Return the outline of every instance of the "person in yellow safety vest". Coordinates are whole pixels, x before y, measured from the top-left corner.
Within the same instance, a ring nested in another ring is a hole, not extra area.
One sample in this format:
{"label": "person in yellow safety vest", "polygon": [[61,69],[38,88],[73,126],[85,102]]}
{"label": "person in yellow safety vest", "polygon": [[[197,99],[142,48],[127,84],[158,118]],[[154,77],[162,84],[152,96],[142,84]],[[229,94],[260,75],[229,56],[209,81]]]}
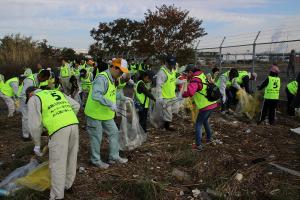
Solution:
{"label": "person in yellow safety vest", "polygon": [[210,83],[217,83],[219,77],[218,77],[220,72],[219,68],[215,67],[212,69],[212,74],[208,73],[207,75],[206,73],[207,79]]}
{"label": "person in yellow safety vest", "polygon": [[80,72],[80,85],[81,89],[80,96],[83,108],[84,106],[85,108],[85,103],[86,103],[89,92],[90,91],[93,80],[93,76],[92,73],[86,71],[86,69],[81,69]]}
{"label": "person in yellow safety vest", "polygon": [[139,80],[135,85],[134,88],[135,96],[134,94],[134,99],[136,107],[138,108],[139,122],[144,131],[147,132],[147,119],[150,102],[150,99],[154,101],[155,102],[156,101],[154,97],[151,93],[151,89],[147,85],[152,83],[153,77],[154,75],[152,71],[148,70],[147,71],[140,73]]}
{"label": "person in yellow safety vest", "polygon": [[22,82],[20,79],[23,77],[24,78],[26,77],[22,76],[20,77],[14,77],[7,80],[2,87],[0,91],[0,96],[4,101],[8,108],[8,117],[13,117],[14,113],[16,110],[15,101],[17,101],[18,97],[19,87],[19,83],[21,86]]}
{"label": "person in yellow safety vest", "polygon": [[93,73],[94,67],[95,62],[92,60],[88,60],[86,67],[87,72],[89,72]]}
{"label": "person in yellow safety vest", "polygon": [[26,90],[28,110],[28,125],[30,133],[35,145],[33,151],[38,156],[42,156],[41,147],[41,135],[43,131],[43,126],[47,129],[49,137],[48,145],[49,151],[49,166],[51,181],[50,196],[49,200],[59,199],[63,199],[65,191],[67,192],[72,190],[71,188],[74,182],[76,174],[78,149],[79,145],[79,135],[78,126],[79,122],[76,115],[79,110],[80,106],[76,101],[59,91],[55,90],[38,90],[34,87],[30,87]]}
{"label": "person in yellow safety vest", "polygon": [[1,89],[4,85],[5,84],[5,80],[4,75],[0,74],[0,92],[1,90]]}
{"label": "person in yellow safety vest", "polygon": [[279,98],[280,93],[281,81],[278,75],[280,71],[278,67],[279,66],[274,65],[272,66],[271,66],[269,75],[265,80],[258,88],[258,90],[263,90],[264,88],[264,98],[263,107],[261,113],[260,119],[257,124],[259,124],[264,121],[265,121],[267,115],[268,115],[269,123],[270,125],[274,125],[275,121],[276,109]]}
{"label": "person in yellow safety vest", "polygon": [[286,88],[285,89],[286,94],[287,98],[287,114],[291,116],[295,116],[295,107],[293,106],[293,102],[295,98],[297,95],[299,85],[300,81],[300,80],[296,80],[292,81],[288,83]]}
{"label": "person in yellow safety vest", "polygon": [[26,92],[27,88],[32,87],[32,86],[37,87],[42,83],[49,79],[50,75],[50,72],[47,70],[42,70],[40,73],[36,74],[32,74],[25,78],[22,85],[23,86],[20,93],[20,108],[22,116],[22,137],[23,141],[29,141],[30,139],[30,135],[28,125],[28,108],[26,102]]}
{"label": "person in yellow safety vest", "polygon": [[129,67],[130,69],[130,74],[134,81],[135,79],[136,81],[137,68],[137,64],[133,62],[134,63],[131,63]]}
{"label": "person in yellow safety vest", "polygon": [[84,60],[82,60],[80,61],[79,70],[84,69],[86,69],[86,61]]}
{"label": "person in yellow safety vest", "polygon": [[206,139],[206,143],[208,143],[212,142],[212,132],[208,120],[214,109],[218,107],[217,101],[209,101],[206,96],[207,94],[207,87],[208,81],[205,74],[199,69],[197,67],[190,65],[188,65],[185,70],[186,73],[189,80],[189,83],[187,87],[187,91],[185,91],[182,95],[183,98],[192,97],[199,111],[196,121],[195,130],[196,134],[196,144],[191,147],[195,150],[199,151],[203,150],[202,139],[202,126],[204,126],[207,137]]}
{"label": "person in yellow safety vest", "polygon": [[128,159],[120,157],[119,152],[119,132],[117,127],[114,121],[115,113],[117,110],[116,100],[117,102],[116,88],[115,81],[124,73],[128,73],[128,69],[122,64],[124,60],[120,58],[117,58],[112,61],[110,68],[104,71],[97,75],[92,84],[88,97],[84,112],[85,112],[87,123],[87,131],[89,135],[91,147],[91,162],[94,166],[105,169],[109,167],[109,165],[101,160],[100,151],[101,144],[102,140],[102,134],[104,131],[108,134],[109,142],[109,163],[112,164],[117,162],[120,163],[124,163],[128,162]]}
{"label": "person in yellow safety vest", "polygon": [[75,61],[72,71],[72,73],[78,80],[79,82],[80,71],[80,69],[81,71],[80,66],[78,61]]}
{"label": "person in yellow safety vest", "polygon": [[33,74],[31,69],[30,68],[26,68],[23,75],[26,77],[27,77]]}
{"label": "person in yellow safety vest", "polygon": [[61,64],[60,71],[60,78],[61,82],[62,90],[65,94],[70,95],[71,86],[69,82],[69,80],[72,74],[71,75],[71,70],[67,62],[63,59],[61,61],[62,66]]}
{"label": "person in yellow safety vest", "polygon": [[175,103],[169,103],[176,100],[176,84],[182,83],[182,81],[177,81],[176,76],[176,72],[175,68],[176,64],[176,58],[172,55],[167,55],[165,61],[165,66],[162,66],[159,71],[157,75],[156,86],[160,95],[160,97],[156,100],[163,103],[164,106],[163,113],[164,129],[171,131],[172,131],[176,130],[170,127],[170,123],[172,122],[172,114],[174,109]]}

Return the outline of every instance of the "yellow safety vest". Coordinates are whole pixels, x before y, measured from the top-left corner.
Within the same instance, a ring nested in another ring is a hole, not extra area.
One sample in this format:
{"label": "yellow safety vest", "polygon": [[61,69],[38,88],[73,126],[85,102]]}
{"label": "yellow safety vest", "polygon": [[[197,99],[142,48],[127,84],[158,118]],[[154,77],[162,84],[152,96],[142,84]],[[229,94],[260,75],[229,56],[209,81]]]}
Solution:
{"label": "yellow safety vest", "polygon": [[[110,108],[106,106],[101,104],[99,101],[95,101],[92,97],[92,94],[93,86],[92,84],[88,97],[84,112],[87,116],[97,120],[110,120],[114,118],[115,114],[115,112],[110,109]],[[103,76],[107,79],[108,83],[108,87],[107,91],[104,95],[104,99],[105,98],[115,104],[116,102],[116,88],[115,84],[111,81],[107,72],[101,72],[96,78],[99,76]]]}
{"label": "yellow safety vest", "polygon": [[69,77],[70,75],[70,70],[69,66],[65,65],[63,66],[61,66],[60,71],[60,76],[63,78]]}
{"label": "yellow safety vest", "polygon": [[90,79],[91,73],[88,73],[86,78],[81,77],[81,86],[83,91],[85,91],[89,92],[90,89],[92,84]]}
{"label": "yellow safety vest", "polygon": [[42,117],[42,121],[43,125],[48,131],[49,136],[50,136],[59,130],[70,125],[76,124],[80,123],[79,122],[70,104],[65,97],[64,94],[59,91],[55,90],[43,90],[35,94],[37,96],[40,98],[42,108],[41,111]]}
{"label": "yellow safety vest", "polygon": [[137,89],[139,84],[143,82],[142,80],[141,80],[136,83],[138,84],[135,84],[135,96],[136,98],[139,102],[144,108],[149,108],[150,101],[148,100],[150,100],[149,97],[148,97],[143,93],[138,93]]}
{"label": "yellow safety vest", "polygon": [[288,85],[287,83],[287,88],[289,92],[295,96],[296,96],[298,89],[298,82],[297,81],[294,81],[290,82]]}
{"label": "yellow safety vest", "polygon": [[206,79],[206,75],[203,73],[199,74],[201,75],[195,76],[195,77],[200,79],[202,83],[202,90],[199,91],[194,94],[193,99],[198,109],[201,109],[213,104],[214,104],[218,101],[210,101],[206,98],[207,92],[207,85],[205,85],[209,82]]}
{"label": "yellow safety vest", "polygon": [[232,84],[231,80],[230,82],[229,79],[229,71],[228,71],[224,73],[218,78],[218,79],[216,83],[216,86],[220,88],[220,77],[223,76],[227,77],[228,79],[226,83],[226,87],[230,87]]}
{"label": "yellow safety vest", "polygon": [[1,91],[3,94],[9,97],[13,97],[15,95],[13,89],[10,85],[10,83],[14,82],[18,82],[16,83],[19,84],[19,79],[16,77],[14,77],[6,81],[4,85],[2,86]]}
{"label": "yellow safety vest", "polygon": [[176,72],[174,69],[170,74],[168,71],[165,67],[161,67],[161,70],[166,74],[167,78],[166,82],[162,85],[162,97],[166,99],[168,99],[175,98],[176,96],[175,89],[176,91]]}
{"label": "yellow safety vest", "polygon": [[238,71],[238,78],[237,76],[236,80],[239,85],[242,84],[243,80],[244,77],[247,76],[248,76],[248,72],[246,71]]}
{"label": "yellow safety vest", "polygon": [[267,87],[265,88],[264,95],[264,99],[279,99],[280,90],[280,86],[281,82],[279,77],[276,77],[268,76],[269,81]]}

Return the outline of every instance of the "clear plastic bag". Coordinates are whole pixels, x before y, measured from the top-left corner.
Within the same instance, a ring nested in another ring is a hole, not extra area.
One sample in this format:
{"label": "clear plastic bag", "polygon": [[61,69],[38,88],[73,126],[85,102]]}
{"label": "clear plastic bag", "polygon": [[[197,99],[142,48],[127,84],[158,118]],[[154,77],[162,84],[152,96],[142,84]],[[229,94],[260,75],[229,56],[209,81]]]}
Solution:
{"label": "clear plastic bag", "polygon": [[136,148],[146,141],[147,137],[147,135],[144,131],[139,122],[139,119],[132,99],[126,99],[120,106],[120,107],[119,111],[122,119],[121,121],[120,128],[120,149],[123,150],[132,150]]}
{"label": "clear plastic bag", "polygon": [[16,169],[7,176],[0,184],[0,188],[4,189],[11,193],[13,189],[14,191],[15,189],[16,188],[11,186],[15,185],[15,181],[19,178],[26,176],[29,172],[36,168],[39,164],[37,160],[33,159],[29,162],[29,163],[23,166]]}
{"label": "clear plastic bag", "polygon": [[162,127],[164,125],[163,114],[163,102],[157,101],[150,105],[149,113],[150,117],[150,122],[153,127],[158,128]]}

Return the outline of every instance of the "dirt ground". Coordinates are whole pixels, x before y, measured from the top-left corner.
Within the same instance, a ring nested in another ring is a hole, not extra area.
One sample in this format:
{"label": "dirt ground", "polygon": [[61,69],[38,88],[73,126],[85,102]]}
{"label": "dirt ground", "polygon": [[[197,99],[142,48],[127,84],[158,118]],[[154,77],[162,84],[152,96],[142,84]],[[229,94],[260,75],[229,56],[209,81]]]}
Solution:
{"label": "dirt ground", "polygon": [[[120,152],[130,160],[127,164],[111,166],[108,170],[101,170],[89,165],[89,144],[88,135],[83,126],[84,122],[83,112],[79,114],[80,122],[80,148],[78,158],[78,168],[85,169],[78,171],[73,188],[73,193],[65,195],[65,199],[84,199],[88,200],[97,199],[275,199],[300,199],[300,177],[284,172],[269,164],[274,163],[300,172],[300,136],[290,133],[289,129],[299,127],[300,123],[293,118],[284,116],[278,112],[277,126],[259,125],[243,117],[239,118],[232,115],[223,116],[217,110],[210,119],[216,143],[212,144],[207,144],[202,152],[194,152],[191,146],[194,141],[194,128],[189,116],[183,119],[176,116],[173,122],[174,132],[169,132],[159,129],[150,129],[147,141],[141,147],[129,152]],[[33,143],[21,141],[21,116],[17,114],[14,118],[6,119],[6,109],[0,101],[0,163],[0,180],[16,168],[27,163],[33,154]],[[35,199],[48,199],[49,190],[42,193],[29,190],[21,190],[13,197],[6,199],[20,199],[24,200]],[[108,156],[108,145],[104,137],[102,149],[102,157],[105,162]],[[178,170],[185,175],[171,175],[174,169]],[[199,189],[200,194],[196,195]],[[48,139],[44,138],[44,143]]]}

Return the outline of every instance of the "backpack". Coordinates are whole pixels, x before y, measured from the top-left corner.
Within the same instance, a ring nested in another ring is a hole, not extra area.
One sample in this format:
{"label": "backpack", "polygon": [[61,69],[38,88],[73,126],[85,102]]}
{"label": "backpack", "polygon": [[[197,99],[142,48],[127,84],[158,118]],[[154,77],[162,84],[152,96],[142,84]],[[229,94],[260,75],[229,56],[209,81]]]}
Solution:
{"label": "backpack", "polygon": [[208,95],[201,94],[203,95],[210,101],[216,101],[220,99],[221,99],[222,96],[220,91],[218,87],[213,83],[201,83],[207,85],[207,90],[206,88],[207,94]]}

